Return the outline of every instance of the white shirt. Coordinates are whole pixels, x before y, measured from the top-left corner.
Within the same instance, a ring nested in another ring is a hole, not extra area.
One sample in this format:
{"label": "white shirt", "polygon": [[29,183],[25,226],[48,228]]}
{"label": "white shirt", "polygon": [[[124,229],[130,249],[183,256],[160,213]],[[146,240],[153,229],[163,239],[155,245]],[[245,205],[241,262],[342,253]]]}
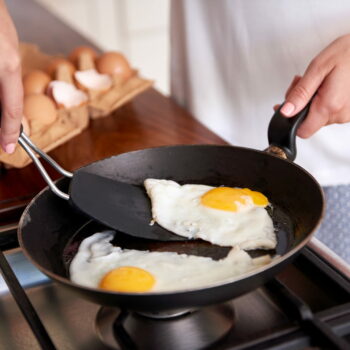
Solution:
{"label": "white shirt", "polygon": [[[196,118],[228,142],[238,146],[262,149],[267,147],[267,129],[275,104],[283,102],[285,92],[296,73],[302,75],[310,61],[323,49],[335,39],[344,34],[350,33],[350,1],[346,0],[218,0],[173,0],[171,13],[172,27],[171,39],[172,95],[179,103],[189,109]],[[308,140],[297,140],[297,163],[313,174],[322,185],[350,184],[350,123],[324,127]]]}

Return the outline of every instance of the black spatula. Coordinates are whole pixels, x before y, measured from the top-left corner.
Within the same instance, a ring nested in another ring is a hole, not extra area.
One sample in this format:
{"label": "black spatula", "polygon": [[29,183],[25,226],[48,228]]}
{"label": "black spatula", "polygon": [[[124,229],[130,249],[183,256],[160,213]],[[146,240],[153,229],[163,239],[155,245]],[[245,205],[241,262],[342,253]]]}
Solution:
{"label": "black spatula", "polygon": [[[75,207],[92,218],[111,228],[133,236],[148,239],[163,241],[183,241],[187,240],[185,237],[179,236],[163,228],[156,223],[151,226],[151,203],[144,189],[140,187],[108,178],[87,171],[83,168],[71,173],[65,170],[50,157],[36,146],[22,130],[18,141],[34,162],[43,177],[53,192],[60,197],[68,201]],[[57,187],[48,174],[40,161],[35,154],[39,154],[42,158],[64,176],[72,178],[68,194],[64,193]]]}
{"label": "black spatula", "polygon": [[78,208],[91,217],[108,226],[120,231],[136,237],[166,241],[183,241],[187,238],[172,233],[155,223],[151,225],[151,203],[143,187],[137,186],[110,179],[82,170],[78,170],[74,175],[70,184],[70,201]]}

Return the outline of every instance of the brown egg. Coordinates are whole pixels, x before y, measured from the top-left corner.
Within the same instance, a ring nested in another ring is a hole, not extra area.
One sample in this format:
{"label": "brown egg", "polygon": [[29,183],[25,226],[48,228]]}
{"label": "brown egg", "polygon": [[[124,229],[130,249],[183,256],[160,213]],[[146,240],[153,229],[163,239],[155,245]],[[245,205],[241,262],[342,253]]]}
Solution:
{"label": "brown egg", "polygon": [[56,79],[56,73],[58,69],[64,67],[71,75],[74,73],[75,69],[74,65],[69,61],[67,59],[61,58],[54,58],[49,64],[46,69],[47,73],[54,79]]}
{"label": "brown egg", "polygon": [[36,133],[40,129],[45,126],[51,124],[55,121],[57,117],[57,113],[56,109],[55,104],[52,99],[47,96],[43,94],[35,94],[31,95],[28,95],[24,97],[23,113],[29,122],[32,134]]}
{"label": "brown egg", "polygon": [[24,76],[23,82],[24,94],[24,95],[35,94],[40,94],[44,93],[48,85],[51,80],[50,76],[44,72],[40,70],[33,70]]}
{"label": "brown egg", "polygon": [[96,61],[96,66],[98,71],[102,74],[119,75],[126,79],[132,75],[132,70],[128,62],[125,57],[121,54],[117,52],[107,52],[99,57]]}
{"label": "brown egg", "polygon": [[79,62],[83,55],[84,56],[88,56],[93,61],[96,59],[97,55],[96,51],[90,47],[84,46],[79,46],[72,51],[69,56],[69,60],[77,67],[80,69],[82,69],[83,68],[79,67]]}

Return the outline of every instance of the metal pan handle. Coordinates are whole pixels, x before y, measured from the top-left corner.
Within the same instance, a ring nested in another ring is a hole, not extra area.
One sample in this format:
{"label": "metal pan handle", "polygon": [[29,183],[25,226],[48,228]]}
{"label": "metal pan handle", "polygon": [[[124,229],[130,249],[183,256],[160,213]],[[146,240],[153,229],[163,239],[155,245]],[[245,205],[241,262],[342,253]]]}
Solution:
{"label": "metal pan handle", "polygon": [[283,103],[274,114],[269,124],[268,131],[268,135],[269,147],[264,151],[275,154],[281,157],[281,158],[288,159],[292,161],[296,158],[297,151],[296,150],[296,136],[297,130],[300,125],[307,115],[309,111],[310,106],[312,102],[313,98],[311,98],[307,105],[297,114],[293,117],[290,118],[284,117],[280,112],[281,107],[282,109]]}
{"label": "metal pan handle", "polygon": [[[69,195],[63,192],[57,187],[36,155],[37,154],[57,171],[61,174],[66,177],[73,177],[73,173],[70,172],[64,169],[53,159],[34,144],[29,137],[25,134],[23,130],[22,124],[20,128],[20,133],[19,137],[18,142],[30,157],[38,169],[45,181],[53,192],[58,196],[66,200],[69,200]],[[1,123],[2,108],[0,104],[0,121]]]}

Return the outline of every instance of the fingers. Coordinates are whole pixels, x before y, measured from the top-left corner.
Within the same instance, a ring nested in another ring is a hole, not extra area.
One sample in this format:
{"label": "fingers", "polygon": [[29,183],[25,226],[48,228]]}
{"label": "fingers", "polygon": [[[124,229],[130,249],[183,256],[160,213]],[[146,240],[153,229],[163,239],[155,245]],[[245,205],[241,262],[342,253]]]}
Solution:
{"label": "fingers", "polygon": [[22,115],[23,95],[23,89],[21,79],[21,67],[20,56],[18,50],[18,39],[15,27],[9,15],[4,1],[0,0],[0,85],[1,119],[0,142],[1,147],[8,153],[13,153],[18,137]]}
{"label": "fingers", "polygon": [[300,127],[297,134],[303,138],[307,138],[311,136],[323,126],[335,123],[344,123],[350,121],[348,97],[347,96],[350,86],[350,70],[348,69],[335,68],[326,78],[322,84],[313,100],[307,117]]}
{"label": "fingers", "polygon": [[[293,80],[287,90],[285,96],[286,99],[288,94],[294,86],[298,83],[301,78],[301,76],[297,75],[295,76],[294,76]],[[276,112],[281,105],[279,104],[277,104],[273,106],[273,110]]]}
{"label": "fingers", "polygon": [[329,116],[327,108],[322,104],[322,100],[319,95],[316,95],[312,103],[307,117],[300,126],[297,132],[297,135],[302,138],[308,138],[328,123]]}
{"label": "fingers", "polygon": [[285,94],[285,98],[287,99],[287,97],[291,91],[296,85],[300,80],[301,78],[301,76],[297,75],[295,75],[292,82],[291,83],[287,90]]}
{"label": "fingers", "polygon": [[21,79],[21,73],[20,64],[18,63],[9,69],[2,71],[0,77],[2,114],[1,123],[1,135],[0,142],[2,147],[7,153],[11,153],[14,151],[17,141],[21,124],[23,103],[23,91]]}
{"label": "fingers", "polygon": [[292,117],[301,111],[314,95],[308,115],[298,130],[298,136],[306,138],[312,135],[322,127],[329,124],[350,122],[350,100],[348,96],[350,89],[350,34],[338,38],[329,45],[318,55],[313,60],[308,67],[305,73],[301,78],[295,77],[287,91],[286,96],[286,100],[280,111],[285,117]]}
{"label": "fingers", "polygon": [[287,95],[285,103],[281,109],[281,113],[288,117],[292,117],[303,109],[317,90],[329,72],[326,65],[320,64],[319,60],[313,60],[307,69],[303,77],[294,80],[294,86],[287,91]]}

